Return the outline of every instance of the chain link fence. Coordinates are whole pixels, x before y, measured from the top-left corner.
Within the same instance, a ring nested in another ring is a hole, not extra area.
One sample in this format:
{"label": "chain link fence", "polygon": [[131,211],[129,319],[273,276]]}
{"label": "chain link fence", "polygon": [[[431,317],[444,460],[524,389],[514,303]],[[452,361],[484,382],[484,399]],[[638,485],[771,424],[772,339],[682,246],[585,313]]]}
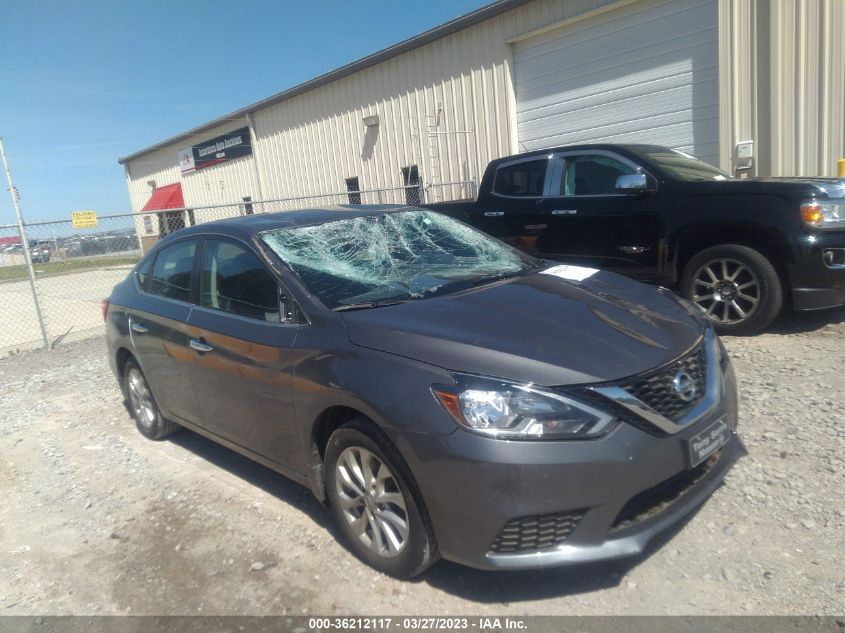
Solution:
{"label": "chain link fence", "polygon": [[[63,341],[83,338],[100,333],[103,325],[100,301],[108,296],[113,286],[124,278],[144,252],[163,236],[184,227],[236,216],[338,205],[362,204],[419,205],[429,200],[443,201],[475,197],[475,181],[465,181],[425,186],[419,184],[403,187],[339,192],[274,200],[246,201],[234,204],[99,216],[94,228],[75,228],[70,220],[25,223],[22,236],[17,225],[0,225],[0,357],[23,350],[40,347],[51,348]],[[27,261],[24,242],[28,246],[30,266]]]}

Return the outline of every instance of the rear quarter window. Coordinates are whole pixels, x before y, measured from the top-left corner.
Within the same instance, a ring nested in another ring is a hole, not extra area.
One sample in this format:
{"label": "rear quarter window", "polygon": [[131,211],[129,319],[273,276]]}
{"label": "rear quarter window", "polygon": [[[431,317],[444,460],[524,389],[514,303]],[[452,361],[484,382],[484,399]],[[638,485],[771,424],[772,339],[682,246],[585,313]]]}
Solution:
{"label": "rear quarter window", "polygon": [[153,262],[155,258],[148,258],[138,266],[135,271],[135,275],[138,285],[142,291],[148,291]]}
{"label": "rear quarter window", "polygon": [[196,241],[186,241],[174,244],[165,248],[159,252],[155,259],[150,276],[148,289],[148,293],[176,300],[189,302],[191,297],[191,280],[196,249]]}

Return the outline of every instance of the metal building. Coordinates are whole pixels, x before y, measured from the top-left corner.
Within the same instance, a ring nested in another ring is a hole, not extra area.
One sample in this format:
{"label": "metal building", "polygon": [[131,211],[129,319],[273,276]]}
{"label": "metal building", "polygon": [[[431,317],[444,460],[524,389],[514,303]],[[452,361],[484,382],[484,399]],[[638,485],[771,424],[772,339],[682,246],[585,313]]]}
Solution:
{"label": "metal building", "polygon": [[[253,202],[412,185],[420,180],[429,201],[469,196],[489,159],[521,151],[578,142],[653,142],[681,149],[742,175],[835,175],[836,161],[845,154],[845,2],[836,0],[502,0],[355,62],[123,158],[133,212],[186,208],[183,222],[203,221],[201,206],[235,204],[247,214]],[[149,242],[168,229],[162,213],[144,215],[138,230]]]}

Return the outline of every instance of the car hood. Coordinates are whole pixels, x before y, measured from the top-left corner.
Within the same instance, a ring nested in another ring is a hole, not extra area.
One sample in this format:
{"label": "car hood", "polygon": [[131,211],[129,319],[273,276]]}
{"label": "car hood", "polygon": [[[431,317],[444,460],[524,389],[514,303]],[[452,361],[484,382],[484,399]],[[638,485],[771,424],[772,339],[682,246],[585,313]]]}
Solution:
{"label": "car hood", "polygon": [[845,197],[845,179],[800,177],[755,177],[755,178],[714,181],[714,180],[684,183],[688,191],[704,194],[755,194],[784,195],[797,198],[818,197],[840,198]]}
{"label": "car hood", "polygon": [[594,272],[584,279],[577,280],[591,269],[557,266],[548,269],[459,293],[388,306],[341,313],[351,341],[356,345],[412,358],[455,371],[486,375],[551,386],[611,381],[648,370],[676,358],[695,344],[704,329],[702,318],[692,316],[671,293],[607,272]]}

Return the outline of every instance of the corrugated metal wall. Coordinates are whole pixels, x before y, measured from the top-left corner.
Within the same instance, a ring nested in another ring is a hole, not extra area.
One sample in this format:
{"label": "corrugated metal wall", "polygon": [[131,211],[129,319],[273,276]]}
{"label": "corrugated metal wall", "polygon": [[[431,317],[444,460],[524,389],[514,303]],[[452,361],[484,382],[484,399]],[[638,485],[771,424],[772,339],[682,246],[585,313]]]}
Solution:
{"label": "corrugated metal wall", "polygon": [[[268,107],[255,113],[255,130],[258,138],[260,178],[265,197],[272,198],[343,190],[345,178],[358,176],[362,189],[403,185],[401,167],[416,164],[425,183],[454,182],[477,178],[491,159],[517,151],[513,141],[513,101],[508,38],[609,3],[609,0],[538,0],[299,96]],[[377,114],[381,124],[370,129],[363,126],[363,117]]]}
{"label": "corrugated metal wall", "polygon": [[836,174],[836,160],[845,156],[845,1],[836,0],[720,0],[721,132],[721,164],[730,170],[736,165],[733,153],[736,142],[753,139],[755,146],[755,168],[752,175],[769,176],[832,176]]}
{"label": "corrugated metal wall", "polygon": [[178,164],[178,151],[184,147],[197,144],[247,125],[248,121],[243,117],[224,125],[211,129],[180,145],[157,150],[127,163],[127,182],[133,211],[139,211],[149,199],[153,191],[147,181],[155,181],[157,187],[181,182],[185,201],[188,206],[197,206],[241,202],[243,196],[258,196],[254,156],[242,158],[197,171],[181,174]]}
{"label": "corrugated metal wall", "polygon": [[[362,189],[402,186],[402,167],[416,164],[425,183],[450,182],[478,178],[489,160],[518,151],[513,80],[513,43],[541,30],[551,30],[574,18],[632,4],[632,0],[536,0],[363,70],[275,104],[173,146],[148,153],[128,163],[127,178],[133,211],[139,211],[151,194],[145,181],[153,179],[160,186],[181,180],[187,205],[240,202],[243,197],[270,199],[342,191],[347,177],[358,177]],[[755,172],[759,175],[834,175],[836,159],[845,155],[845,0],[719,0],[719,161],[725,169],[733,169],[733,148],[738,141],[755,140]],[[244,125],[249,122],[256,137],[253,156],[181,176],[177,166],[178,150]],[[365,128],[363,117],[376,114],[380,118],[377,128]],[[469,195],[467,190],[451,190],[447,196]]]}
{"label": "corrugated metal wall", "polygon": [[[270,199],[345,190],[345,178],[357,176],[363,189],[402,186],[402,167],[416,164],[425,183],[452,182],[477,178],[491,159],[517,151],[509,39],[612,3],[612,0],[537,0],[356,73],[255,112],[252,116],[257,143],[253,150],[260,182],[256,181],[249,159],[208,168],[183,177],[186,205],[239,201],[243,196]],[[128,179],[133,211],[138,211],[151,194],[145,180],[156,179],[158,186],[178,180],[177,150],[245,124],[241,121],[130,161]],[[377,128],[364,128],[363,117],[378,114],[380,122]],[[469,188],[450,192],[454,196],[469,195]]]}

